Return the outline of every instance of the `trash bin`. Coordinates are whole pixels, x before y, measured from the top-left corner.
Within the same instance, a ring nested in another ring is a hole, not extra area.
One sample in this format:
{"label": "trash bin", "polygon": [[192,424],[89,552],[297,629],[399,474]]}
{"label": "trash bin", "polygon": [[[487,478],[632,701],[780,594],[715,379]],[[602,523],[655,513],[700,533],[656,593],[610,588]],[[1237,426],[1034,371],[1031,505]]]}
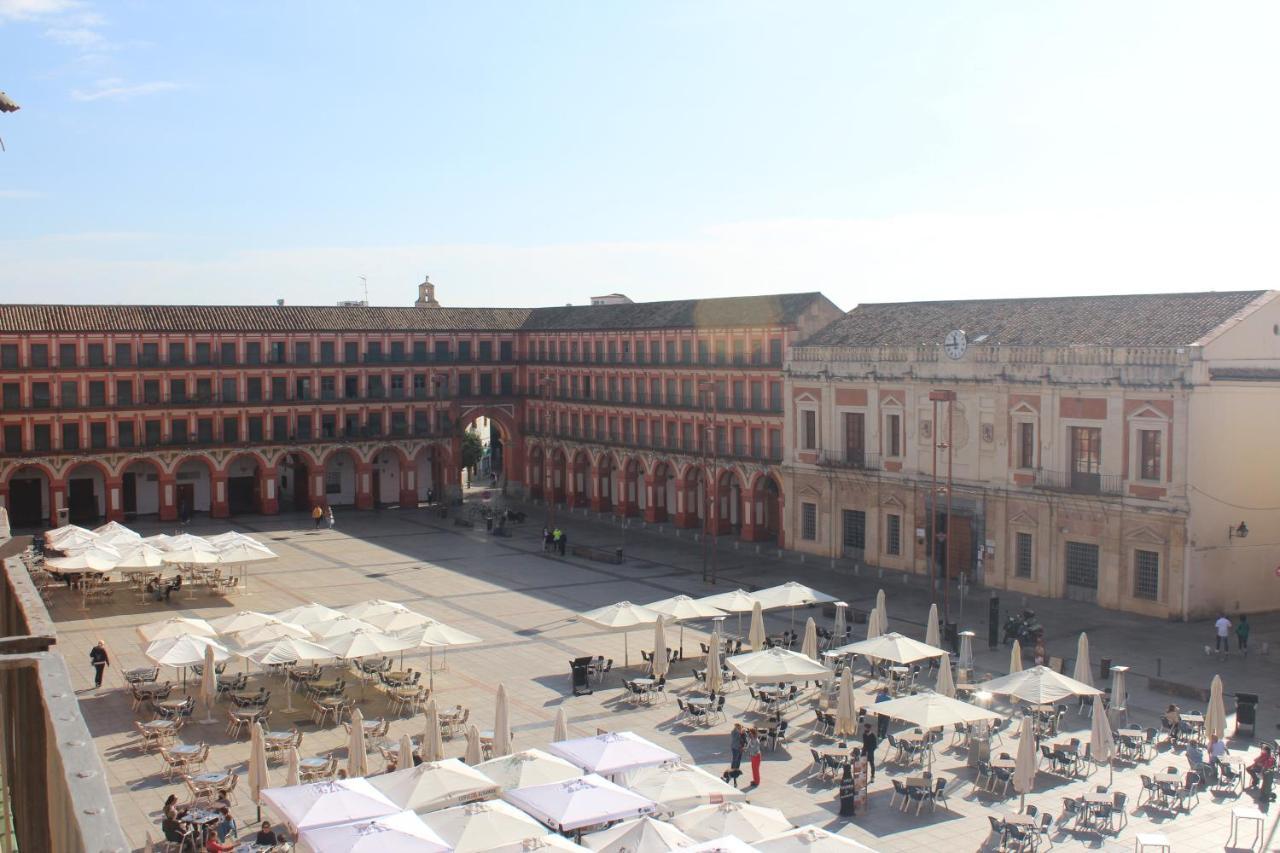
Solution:
{"label": "trash bin", "polygon": [[582,657],[571,661],[573,696],[587,695],[593,692],[589,681],[590,665],[593,660],[589,657]]}
{"label": "trash bin", "polygon": [[1108,680],[1110,677],[1110,672],[1112,664],[1112,659],[1104,657],[1100,658],[1099,667],[1099,676],[1101,680]]}
{"label": "trash bin", "polygon": [[67,526],[69,523],[69,508],[60,508],[56,510],[56,526],[59,527]]}
{"label": "trash bin", "polygon": [[1247,726],[1248,735],[1253,737],[1256,727],[1256,708],[1259,701],[1258,694],[1236,692],[1235,696],[1236,700],[1236,724],[1235,736],[1241,736]]}

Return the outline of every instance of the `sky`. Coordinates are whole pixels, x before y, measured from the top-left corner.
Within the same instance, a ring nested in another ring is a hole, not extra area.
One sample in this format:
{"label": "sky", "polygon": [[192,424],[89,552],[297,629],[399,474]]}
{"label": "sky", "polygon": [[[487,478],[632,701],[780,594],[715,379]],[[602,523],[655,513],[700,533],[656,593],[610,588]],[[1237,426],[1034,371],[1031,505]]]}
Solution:
{"label": "sky", "polygon": [[323,304],[365,297],[375,304],[409,304],[427,273],[444,305],[550,305],[618,291],[640,300],[820,290],[846,310],[861,302],[1038,295],[1272,288],[1280,272],[1279,4],[1272,2],[860,2],[513,0],[506,2],[145,2],[141,0],[0,0],[0,85],[23,109],[0,117],[0,302]]}

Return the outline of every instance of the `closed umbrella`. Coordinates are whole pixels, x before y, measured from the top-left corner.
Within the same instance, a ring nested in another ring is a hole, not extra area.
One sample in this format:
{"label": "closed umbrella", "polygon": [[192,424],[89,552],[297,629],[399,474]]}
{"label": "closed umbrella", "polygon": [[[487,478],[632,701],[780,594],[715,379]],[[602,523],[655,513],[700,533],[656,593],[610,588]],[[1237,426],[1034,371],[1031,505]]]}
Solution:
{"label": "closed umbrella", "polygon": [[499,683],[497,690],[492,747],[493,756],[504,756],[510,754],[511,750],[510,740],[511,736],[509,714],[508,699],[504,684]]}
{"label": "closed umbrella", "polygon": [[888,625],[886,595],[884,589],[878,589],[875,608],[879,615],[879,625],[881,631],[888,631]]}
{"label": "closed umbrella", "polygon": [[1022,652],[1019,641],[1015,638],[1012,644],[1010,656],[1009,671],[1010,675],[1023,671]]}
{"label": "closed umbrella", "polygon": [[1110,773],[1109,784],[1114,781],[1114,768],[1112,762],[1115,752],[1115,746],[1113,734],[1102,701],[1095,700],[1093,704],[1091,725],[1091,735],[1089,749],[1090,756],[1095,763],[1108,765]]}
{"label": "closed umbrella", "polygon": [[654,625],[654,645],[652,662],[653,676],[657,678],[664,678],[669,669],[669,657],[666,645],[664,620],[660,619]]}
{"label": "closed umbrella", "polygon": [[206,647],[200,687],[200,699],[205,715],[202,724],[212,724],[214,720],[212,715],[217,693],[217,677],[214,656],[214,650],[212,646]]}
{"label": "closed umbrella", "polygon": [[847,625],[847,610],[848,606],[846,602],[835,602],[835,615],[833,625],[832,647],[846,643]]}
{"label": "closed umbrella", "polygon": [[398,769],[412,768],[414,765],[414,756],[412,742],[409,733],[403,733],[399,742]]}
{"label": "closed umbrella", "polygon": [[364,733],[364,717],[358,708],[352,711],[350,722],[350,730],[348,744],[348,777],[365,777],[368,773]]}
{"label": "closed umbrella", "polygon": [[1037,768],[1037,760],[1036,745],[1031,717],[1027,715],[1023,717],[1012,781],[1014,789],[1021,795],[1020,806],[1025,806],[1025,795],[1033,790]]}
{"label": "closed umbrella", "polygon": [[866,639],[869,640],[875,639],[883,633],[882,627],[880,625],[880,615],[878,610],[873,608],[868,614],[867,623]]}
{"label": "closed umbrella", "polygon": [[814,620],[811,616],[806,623],[800,652],[813,660],[817,661],[818,655],[817,628]]}
{"label": "closed umbrella", "polygon": [[468,726],[465,736],[467,743],[464,758],[465,763],[473,766],[481,763],[482,757],[479,729],[473,724]]}
{"label": "closed umbrella", "polygon": [[853,737],[857,732],[857,726],[852,681],[852,672],[849,666],[842,671],[837,702],[836,729],[837,736],[846,737]]}
{"label": "closed umbrella", "polygon": [[263,802],[262,791],[270,786],[270,781],[268,769],[263,728],[260,722],[255,721],[251,733],[250,753],[248,771],[248,781],[251,798],[258,807],[258,818],[261,819],[261,810]]}
{"label": "closed umbrella", "polygon": [[1078,639],[1077,653],[1072,677],[1077,681],[1092,686],[1089,645],[1086,632],[1081,632]]}
{"label": "closed umbrella", "polygon": [[937,603],[931,604],[926,624],[926,634],[924,642],[928,645],[937,647],[940,646],[940,635]]}
{"label": "closed umbrella", "polygon": [[428,701],[425,716],[425,727],[423,735],[421,750],[421,757],[424,762],[431,762],[443,759],[443,748],[441,730],[438,710],[434,697]]}
{"label": "closed umbrella", "polygon": [[713,695],[722,689],[723,680],[720,655],[721,647],[721,638],[718,632],[712,632],[706,660],[707,666],[705,674],[707,692]]}
{"label": "closed umbrella", "polygon": [[569,739],[568,724],[567,713],[562,705],[557,712],[554,725],[553,740],[557,742]]}
{"label": "closed umbrella", "polygon": [[1224,737],[1225,731],[1226,718],[1223,694],[1223,684],[1220,675],[1215,675],[1211,683],[1211,693],[1204,720],[1206,737],[1215,736],[1220,740]]}
{"label": "closed umbrella", "polygon": [[298,752],[296,747],[290,747],[287,760],[286,786],[295,786],[300,784],[300,775],[299,768],[300,764]]}
{"label": "closed umbrella", "polygon": [[939,668],[935,688],[935,692],[946,697],[951,698],[955,698],[955,688],[949,658],[944,658],[939,659]]}
{"label": "closed umbrella", "polygon": [[748,636],[748,643],[753,651],[760,651],[765,648],[766,640],[766,634],[764,629],[762,607],[758,600],[753,606]]}

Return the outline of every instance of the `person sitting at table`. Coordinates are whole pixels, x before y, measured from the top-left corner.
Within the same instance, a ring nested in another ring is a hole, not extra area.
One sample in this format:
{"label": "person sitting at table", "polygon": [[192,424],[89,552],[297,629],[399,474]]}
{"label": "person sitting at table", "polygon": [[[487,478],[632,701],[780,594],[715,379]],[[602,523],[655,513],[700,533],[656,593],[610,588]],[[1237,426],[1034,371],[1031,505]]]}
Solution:
{"label": "person sitting at table", "polygon": [[1194,771],[1199,769],[1204,762],[1204,753],[1198,744],[1193,741],[1189,741],[1186,747],[1185,756],[1188,762],[1189,768]]}
{"label": "person sitting at table", "polygon": [[217,810],[221,817],[215,828],[219,841],[225,841],[228,835],[234,835],[237,830],[236,822],[230,813],[228,806],[220,806]]}
{"label": "person sitting at table", "polygon": [[178,844],[186,848],[193,843],[187,833],[181,822],[175,818],[166,817],[161,821],[161,830],[164,837],[167,842]]}
{"label": "person sitting at table", "polygon": [[270,822],[264,820],[258,832],[256,833],[254,843],[261,846],[277,845],[280,841],[276,834],[272,831]]}
{"label": "person sitting at table", "polygon": [[1270,744],[1264,744],[1260,755],[1246,768],[1251,780],[1249,787],[1253,788],[1258,786],[1264,773],[1274,770],[1275,766],[1275,761]]}
{"label": "person sitting at table", "polygon": [[1161,721],[1168,734],[1170,741],[1176,743],[1182,726],[1182,722],[1179,707],[1174,704],[1170,704],[1162,716]]}
{"label": "person sitting at table", "polygon": [[204,845],[204,849],[205,853],[233,853],[235,846],[234,844],[224,844],[220,842],[216,832],[209,830],[206,835]]}
{"label": "person sitting at table", "polygon": [[178,798],[176,794],[171,794],[166,799],[162,807],[163,817],[167,819],[172,819],[176,821],[180,816],[178,805]]}
{"label": "person sitting at table", "polygon": [[1210,762],[1215,763],[1221,761],[1227,752],[1227,748],[1224,740],[1215,735],[1210,735],[1209,739],[1208,752]]}

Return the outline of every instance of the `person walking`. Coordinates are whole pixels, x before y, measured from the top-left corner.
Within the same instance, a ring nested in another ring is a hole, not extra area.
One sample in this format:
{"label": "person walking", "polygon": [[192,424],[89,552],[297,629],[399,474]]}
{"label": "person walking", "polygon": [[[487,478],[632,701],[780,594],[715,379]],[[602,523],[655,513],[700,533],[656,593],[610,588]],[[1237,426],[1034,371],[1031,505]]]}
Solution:
{"label": "person walking", "polygon": [[1215,649],[1225,655],[1229,653],[1229,636],[1232,624],[1225,614],[1222,614],[1215,623],[1216,635],[1216,642]]}
{"label": "person walking", "polygon": [[542,530],[542,548],[544,552],[549,552],[551,540],[551,533],[548,527],[544,526]]}
{"label": "person walking", "polygon": [[324,510],[318,503],[313,507],[312,516],[314,524],[314,529],[320,529],[322,520],[324,516]]}
{"label": "person walking", "polygon": [[761,751],[761,745],[758,730],[754,727],[746,731],[746,736],[743,747],[743,754],[750,762],[752,773],[751,787],[757,787],[761,784],[760,767],[762,758]]}
{"label": "person walking", "polygon": [[732,730],[730,738],[731,742],[731,771],[739,771],[743,756],[744,742],[744,730],[741,723],[735,723]]}
{"label": "person walking", "polygon": [[1247,656],[1249,635],[1251,630],[1251,626],[1245,614],[1240,614],[1240,620],[1236,626],[1235,631],[1237,637],[1238,649],[1243,656]]}
{"label": "person walking", "polygon": [[872,729],[870,723],[865,723],[863,729],[862,738],[863,752],[867,760],[869,772],[869,781],[874,781],[875,775],[875,752],[878,745],[878,738],[876,733]]}
{"label": "person walking", "polygon": [[561,529],[557,527],[552,531],[551,538],[551,545],[553,553],[561,553],[560,542],[562,535]]}
{"label": "person walking", "polygon": [[332,506],[329,506],[326,511],[327,528],[331,530],[335,527],[335,518]]}
{"label": "person walking", "polygon": [[[883,739],[887,735],[890,722],[890,716],[879,714],[877,724],[877,734],[879,739]],[[886,686],[882,685],[877,692],[875,699],[875,703],[887,702],[892,698]]]}
{"label": "person walking", "polygon": [[89,655],[91,663],[95,671],[95,689],[101,689],[105,669],[109,664],[109,657],[102,640],[98,640],[94,647],[91,649]]}

